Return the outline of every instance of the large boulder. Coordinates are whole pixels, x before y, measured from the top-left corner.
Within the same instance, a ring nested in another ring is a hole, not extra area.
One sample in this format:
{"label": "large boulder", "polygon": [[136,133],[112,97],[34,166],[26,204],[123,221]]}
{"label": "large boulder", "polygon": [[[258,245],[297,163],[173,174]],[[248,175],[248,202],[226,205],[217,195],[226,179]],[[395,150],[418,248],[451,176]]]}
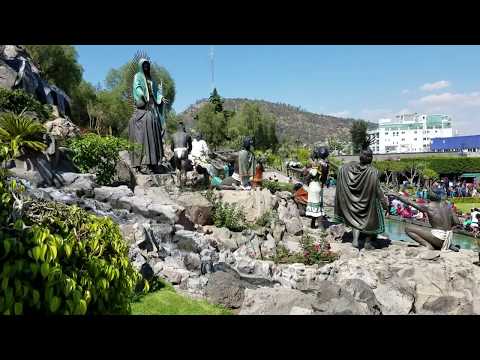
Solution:
{"label": "large boulder", "polygon": [[292,201],[288,201],[285,206],[278,206],[278,215],[280,220],[285,223],[287,233],[294,235],[301,235],[303,232],[303,225],[297,205]]}
{"label": "large boulder", "polygon": [[1,59],[0,60],[0,87],[8,89],[12,89],[14,87],[17,76],[17,74],[6,62]]}
{"label": "large boulder", "polygon": [[277,288],[265,288],[251,289],[246,289],[243,303],[241,308],[240,315],[287,315],[291,313],[294,308],[306,309],[311,311],[312,307],[311,305],[315,302],[315,296],[311,294],[306,294],[298,290],[275,287]]}
{"label": "large boulder", "polygon": [[119,200],[123,197],[132,197],[134,194],[127,186],[123,185],[124,186],[112,187],[103,186],[94,189],[94,195],[96,200],[110,203],[114,207],[119,207]]}
{"label": "large boulder", "polygon": [[331,243],[332,250],[340,254],[339,260],[325,266],[321,270],[319,277],[343,285],[354,279],[362,280],[373,292],[382,309],[382,314],[427,314],[480,313],[480,267],[473,264],[478,258],[477,253],[469,250],[460,250],[460,252],[444,251],[434,251],[421,247],[412,248],[407,246],[395,243],[386,248],[370,251],[360,251],[352,248],[350,244]]}
{"label": "large boulder", "polygon": [[266,189],[257,189],[248,191],[228,190],[222,190],[218,192],[221,200],[226,203],[233,204],[243,208],[245,212],[247,222],[253,223],[268,211],[271,210],[276,209],[278,205],[278,198],[270,193],[270,191]]}
{"label": "large boulder", "polygon": [[69,120],[62,118],[58,118],[54,120],[47,121],[44,125],[48,133],[52,135],[58,139],[66,139],[75,137],[80,135],[80,131],[79,127]]}
{"label": "large boulder", "polygon": [[221,305],[228,308],[235,309],[240,308],[244,299],[244,294],[247,284],[238,277],[240,276],[236,276],[231,272],[218,271],[207,275],[208,281],[205,290],[205,294],[207,299],[214,304]]}
{"label": "large boulder", "polygon": [[209,225],[213,224],[212,215],[212,210],[213,206],[204,196],[197,192],[191,193],[183,193],[174,199],[178,202],[178,203],[186,208],[186,216],[195,224],[202,225]]}

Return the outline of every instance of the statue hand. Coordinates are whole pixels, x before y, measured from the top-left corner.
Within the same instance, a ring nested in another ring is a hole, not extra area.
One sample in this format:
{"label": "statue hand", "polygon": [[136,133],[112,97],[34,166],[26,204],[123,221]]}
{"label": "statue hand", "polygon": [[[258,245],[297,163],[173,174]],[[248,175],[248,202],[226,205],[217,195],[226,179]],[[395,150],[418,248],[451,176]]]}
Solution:
{"label": "statue hand", "polygon": [[167,98],[164,97],[163,96],[161,101],[165,104],[167,105],[169,102]]}

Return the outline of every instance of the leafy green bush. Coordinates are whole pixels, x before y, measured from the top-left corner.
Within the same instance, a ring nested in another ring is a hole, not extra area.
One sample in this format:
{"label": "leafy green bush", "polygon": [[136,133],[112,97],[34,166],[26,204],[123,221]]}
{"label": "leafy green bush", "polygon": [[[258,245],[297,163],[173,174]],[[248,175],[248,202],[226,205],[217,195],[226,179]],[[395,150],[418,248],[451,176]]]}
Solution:
{"label": "leafy green bush", "polygon": [[306,265],[312,265],[316,264],[323,265],[334,261],[338,259],[338,254],[331,251],[329,243],[325,241],[325,232],[321,237],[319,241],[315,241],[310,235],[304,235],[300,241],[300,245],[302,250],[301,252],[290,252],[283,244],[277,244],[275,255],[269,259],[273,261],[277,264],[298,263],[302,263]]}
{"label": "leafy green bush", "polygon": [[284,191],[293,192],[294,186],[293,184],[282,182],[263,180],[262,183],[262,187],[263,187],[269,190],[273,194],[278,191]]}
{"label": "leafy green bush", "polygon": [[207,200],[211,202],[213,206],[212,212],[212,216],[215,226],[220,228],[223,227],[228,228],[229,230],[237,232],[245,230],[248,226],[246,225],[245,218],[245,214],[243,208],[239,207],[234,204],[230,204],[222,202],[218,199],[213,191],[210,190],[206,192],[206,196]]}
{"label": "leafy green bush", "polygon": [[110,185],[114,180],[116,169],[116,165],[119,160],[119,152],[123,150],[131,150],[134,146],[125,139],[109,136],[104,137],[91,133],[84,136],[70,140],[68,145],[72,151],[72,157],[73,163],[77,166],[79,170],[85,173],[92,172],[96,174],[98,183],[102,185]]}
{"label": "leafy green bush", "polygon": [[277,215],[275,211],[271,210],[268,210],[260,216],[255,223],[255,225],[262,227],[267,227],[271,225],[273,221],[277,218]]}
{"label": "leafy green bush", "polygon": [[12,112],[18,114],[22,113],[24,111],[30,111],[36,113],[40,121],[45,121],[49,120],[52,116],[52,110],[51,106],[42,104],[31,95],[21,90],[11,90],[0,87],[0,112]]}
{"label": "leafy green bush", "polygon": [[0,114],[0,142],[8,147],[11,151],[11,158],[14,158],[26,152],[33,151],[40,151],[44,150],[46,146],[43,142],[42,136],[46,130],[39,122],[29,117],[22,114],[9,113]]}
{"label": "leafy green bush", "polygon": [[3,178],[0,182],[0,258],[2,262],[0,274],[0,314],[128,314],[135,287],[141,277],[131,265],[128,258],[128,246],[122,239],[118,225],[114,224],[110,218],[100,218],[76,207],[72,207],[58,203],[43,201],[26,201],[21,197],[22,187]]}

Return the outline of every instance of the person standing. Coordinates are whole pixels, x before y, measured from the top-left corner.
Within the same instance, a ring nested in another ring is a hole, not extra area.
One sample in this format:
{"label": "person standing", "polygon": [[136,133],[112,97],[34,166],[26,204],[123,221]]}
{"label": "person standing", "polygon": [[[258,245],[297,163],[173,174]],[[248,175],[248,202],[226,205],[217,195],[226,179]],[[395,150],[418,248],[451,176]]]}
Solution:
{"label": "person standing", "polygon": [[323,189],[327,180],[329,169],[329,163],[327,159],[329,155],[329,152],[327,148],[322,146],[313,150],[311,157],[311,167],[307,175],[308,191],[308,197],[306,209],[306,216],[311,217],[311,228],[317,228],[316,222],[318,218],[325,216],[323,202]]}

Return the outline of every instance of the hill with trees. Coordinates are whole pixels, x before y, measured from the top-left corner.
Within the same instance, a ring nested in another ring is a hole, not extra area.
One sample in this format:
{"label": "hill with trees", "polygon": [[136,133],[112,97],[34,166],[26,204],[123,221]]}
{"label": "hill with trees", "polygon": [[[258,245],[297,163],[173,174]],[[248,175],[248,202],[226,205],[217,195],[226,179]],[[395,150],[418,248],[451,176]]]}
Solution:
{"label": "hill with trees", "polygon": [[[332,116],[312,113],[298,107],[283,103],[275,103],[262,100],[254,100],[242,98],[224,98],[223,108],[227,111],[236,112],[241,110],[246,104],[255,105],[264,113],[273,116],[276,121],[276,132],[280,142],[287,140],[293,141],[300,140],[301,143],[309,144],[319,142],[326,142],[329,137],[338,137],[346,139],[351,139],[350,130],[355,120],[350,118],[340,118]],[[208,99],[203,99],[190,106],[184,111],[178,115],[190,129],[195,127],[195,117],[204,105],[208,104]],[[369,122],[369,127],[373,127],[375,124]]]}

